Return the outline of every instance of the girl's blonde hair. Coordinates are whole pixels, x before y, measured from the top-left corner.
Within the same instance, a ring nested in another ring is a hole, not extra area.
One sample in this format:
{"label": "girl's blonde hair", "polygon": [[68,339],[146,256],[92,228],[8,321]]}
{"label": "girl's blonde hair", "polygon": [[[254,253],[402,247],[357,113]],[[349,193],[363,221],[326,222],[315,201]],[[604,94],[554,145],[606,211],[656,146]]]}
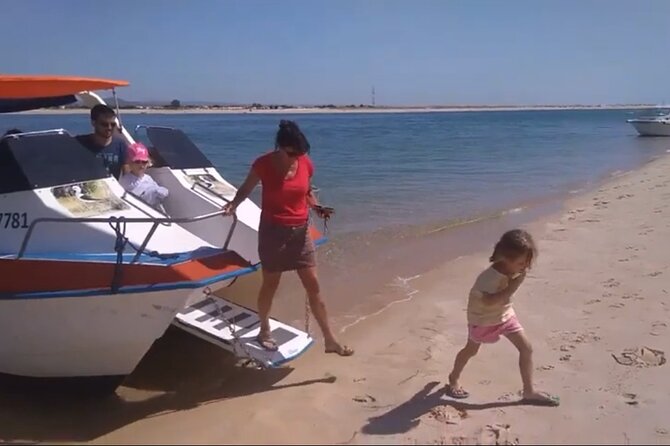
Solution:
{"label": "girl's blonde hair", "polygon": [[529,268],[538,255],[538,253],[535,242],[529,233],[520,229],[515,229],[504,233],[499,241],[495,245],[493,253],[490,258],[490,262],[496,262],[504,258],[516,258],[522,255],[527,255]]}

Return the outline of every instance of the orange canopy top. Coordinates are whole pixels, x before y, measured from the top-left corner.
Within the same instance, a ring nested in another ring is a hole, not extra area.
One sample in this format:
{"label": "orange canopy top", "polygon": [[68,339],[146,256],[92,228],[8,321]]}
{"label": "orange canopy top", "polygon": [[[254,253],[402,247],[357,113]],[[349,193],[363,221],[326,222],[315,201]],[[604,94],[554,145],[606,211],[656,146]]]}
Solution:
{"label": "orange canopy top", "polygon": [[23,75],[4,75],[0,74],[0,98],[5,99],[22,99],[54,97],[72,95],[84,91],[100,90],[129,85],[127,81],[92,78],[61,76]]}

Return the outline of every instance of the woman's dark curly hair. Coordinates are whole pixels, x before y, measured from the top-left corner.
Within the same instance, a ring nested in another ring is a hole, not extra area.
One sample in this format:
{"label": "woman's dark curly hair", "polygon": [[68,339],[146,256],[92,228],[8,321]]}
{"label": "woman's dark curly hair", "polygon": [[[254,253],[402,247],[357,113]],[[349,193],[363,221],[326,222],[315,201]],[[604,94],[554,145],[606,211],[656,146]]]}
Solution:
{"label": "woman's dark curly hair", "polygon": [[284,147],[292,147],[297,152],[301,154],[307,154],[310,150],[310,145],[307,139],[298,126],[294,121],[286,120],[281,120],[279,124],[279,129],[276,134],[275,147],[277,149]]}

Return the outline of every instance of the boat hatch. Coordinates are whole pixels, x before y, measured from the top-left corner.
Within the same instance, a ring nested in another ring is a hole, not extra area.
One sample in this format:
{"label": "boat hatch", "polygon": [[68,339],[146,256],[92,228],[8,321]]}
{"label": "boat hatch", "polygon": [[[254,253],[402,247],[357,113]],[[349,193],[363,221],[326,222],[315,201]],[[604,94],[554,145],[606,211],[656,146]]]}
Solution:
{"label": "boat hatch", "polygon": [[273,352],[266,350],[257,343],[256,339],[259,333],[260,324],[258,315],[253,311],[216,296],[210,295],[203,300],[182,310],[174,319],[173,324],[182,329],[229,351],[240,357],[254,360],[265,367],[276,367],[299,356],[311,346],[313,339],[306,333],[270,318],[270,325],[272,336],[277,342],[278,350]]}
{"label": "boat hatch", "polygon": [[153,167],[169,167],[173,169],[208,168],[213,166],[210,161],[187,136],[182,130],[165,127],[150,127],[138,126],[137,129],[144,128],[151,143],[150,154],[154,161]]}
{"label": "boat hatch", "polygon": [[37,134],[28,134],[18,137],[12,136],[3,138],[0,142],[0,194],[4,194],[93,180],[107,178],[109,174],[101,160],[97,158],[73,137],[61,131],[54,131]]}

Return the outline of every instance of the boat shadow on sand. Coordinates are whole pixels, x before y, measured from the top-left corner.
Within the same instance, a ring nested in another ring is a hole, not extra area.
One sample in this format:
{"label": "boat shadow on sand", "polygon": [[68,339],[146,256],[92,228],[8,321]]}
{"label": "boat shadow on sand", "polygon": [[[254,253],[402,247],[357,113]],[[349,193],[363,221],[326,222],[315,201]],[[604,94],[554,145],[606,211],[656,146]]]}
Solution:
{"label": "boat shadow on sand", "polygon": [[288,384],[277,384],[294,371],[289,367],[262,370],[239,366],[233,356],[217,347],[176,329],[171,329],[157,341],[139,365],[114,395],[101,398],[80,395],[72,388],[37,387],[24,384],[18,387],[15,379],[0,376],[0,442],[16,443],[89,441],[137,421],[168,413],[192,409],[202,405],[269,391],[335,381],[334,377],[307,380]]}

